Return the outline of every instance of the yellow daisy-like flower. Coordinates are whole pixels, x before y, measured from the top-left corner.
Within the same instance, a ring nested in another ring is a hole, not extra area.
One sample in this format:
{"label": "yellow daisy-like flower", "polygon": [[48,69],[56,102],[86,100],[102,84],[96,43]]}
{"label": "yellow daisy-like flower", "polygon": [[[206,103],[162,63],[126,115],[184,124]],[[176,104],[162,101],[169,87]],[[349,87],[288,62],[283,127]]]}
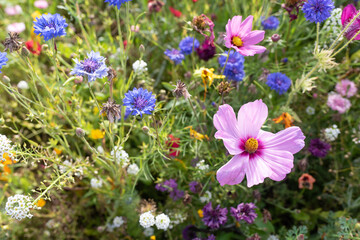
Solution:
{"label": "yellow daisy-like flower", "polygon": [[92,130],[91,131],[91,132],[89,136],[90,138],[96,140],[96,139],[100,139],[104,138],[105,134],[105,132],[104,132],[99,129],[94,129]]}
{"label": "yellow daisy-like flower", "polygon": [[41,207],[45,206],[46,202],[43,198],[41,198],[37,201],[36,206]]}
{"label": "yellow daisy-like flower", "polygon": [[206,98],[207,86],[207,85],[211,86],[215,78],[216,79],[222,79],[226,77],[223,75],[217,75],[212,72],[214,72],[214,68],[210,68],[210,69],[202,67],[199,69],[198,69],[194,72],[194,76],[201,77],[205,88],[205,96]]}
{"label": "yellow daisy-like flower", "polygon": [[204,139],[209,140],[208,136],[200,133],[195,130],[194,130],[192,126],[189,126],[185,128],[186,129],[188,128],[190,131],[190,135],[191,137],[202,141]]}
{"label": "yellow daisy-like flower", "polygon": [[201,209],[200,208],[197,212],[200,218],[203,218],[203,210]]}

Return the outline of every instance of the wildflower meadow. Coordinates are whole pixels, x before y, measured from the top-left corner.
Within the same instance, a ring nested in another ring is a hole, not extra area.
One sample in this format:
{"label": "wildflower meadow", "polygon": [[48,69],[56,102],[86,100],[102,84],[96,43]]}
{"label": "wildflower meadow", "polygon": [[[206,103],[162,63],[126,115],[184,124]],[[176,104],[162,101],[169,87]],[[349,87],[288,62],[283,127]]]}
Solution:
{"label": "wildflower meadow", "polygon": [[355,0],[38,0],[0,0],[0,220],[0,239],[33,239],[224,240],[311,240],[360,239],[360,48],[360,2]]}

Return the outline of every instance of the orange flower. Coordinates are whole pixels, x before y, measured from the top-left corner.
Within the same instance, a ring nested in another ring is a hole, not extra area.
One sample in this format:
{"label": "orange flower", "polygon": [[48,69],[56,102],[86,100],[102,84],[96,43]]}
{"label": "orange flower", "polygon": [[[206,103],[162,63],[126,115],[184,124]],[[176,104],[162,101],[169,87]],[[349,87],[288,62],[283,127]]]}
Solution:
{"label": "orange flower", "polygon": [[95,140],[96,139],[100,139],[104,138],[105,134],[104,132],[99,129],[95,129],[91,130],[91,132],[89,136],[90,138]]}
{"label": "orange flower", "polygon": [[37,201],[36,206],[41,207],[45,206],[46,202],[43,198],[41,198]]}
{"label": "orange flower", "polygon": [[196,131],[191,127],[193,126],[189,126],[184,129],[189,128],[190,132],[190,136],[193,138],[198,139],[196,140],[200,140],[202,141],[204,139],[209,140],[208,136],[200,133]]}
{"label": "orange flower", "polygon": [[153,234],[150,238],[150,240],[156,240],[156,236],[154,235]]}
{"label": "orange flower", "polygon": [[273,121],[276,123],[281,123],[281,121],[284,125],[286,129],[287,128],[293,126],[294,119],[293,118],[289,113],[285,112],[283,112],[278,118],[274,118]]}
{"label": "orange flower", "polygon": [[62,150],[58,148],[55,147],[54,150],[57,155],[60,155],[62,152]]}
{"label": "orange flower", "polygon": [[199,209],[197,212],[200,218],[203,218],[203,210]]}
{"label": "orange flower", "polygon": [[301,189],[306,188],[312,190],[313,188],[313,183],[316,181],[314,177],[313,178],[310,174],[304,173],[298,180],[300,190]]}
{"label": "orange flower", "polygon": [[[2,162],[0,161],[3,164],[4,168],[4,172],[8,174],[12,173],[11,172],[11,169],[7,166],[15,163],[16,163],[16,160],[12,160],[8,153],[4,153],[3,156],[3,158],[7,159],[6,160]],[[5,180],[3,177],[2,180]]]}

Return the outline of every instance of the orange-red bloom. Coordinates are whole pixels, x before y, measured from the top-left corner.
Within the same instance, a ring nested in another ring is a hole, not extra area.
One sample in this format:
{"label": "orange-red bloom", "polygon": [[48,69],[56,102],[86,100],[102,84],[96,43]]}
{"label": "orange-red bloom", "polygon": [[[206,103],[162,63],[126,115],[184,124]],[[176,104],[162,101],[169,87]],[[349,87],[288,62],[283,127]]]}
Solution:
{"label": "orange-red bloom", "polygon": [[170,12],[175,16],[175,17],[180,18],[182,14],[180,11],[175,9],[171,7],[169,7]]}
{"label": "orange-red bloom", "polygon": [[180,147],[179,142],[180,144],[180,139],[175,137],[171,134],[168,136],[169,138],[170,139],[166,141],[166,144],[169,149],[169,155],[175,157],[177,157],[179,154],[179,150],[176,150]]}
{"label": "orange-red bloom", "polygon": [[294,119],[293,118],[289,113],[285,112],[283,112],[278,118],[274,118],[273,121],[276,123],[283,123],[286,129],[287,128],[293,126]]}
{"label": "orange-red bloom", "polygon": [[317,180],[309,174],[305,173],[298,179],[299,187],[301,189],[306,188],[312,190],[313,188],[313,183]]}

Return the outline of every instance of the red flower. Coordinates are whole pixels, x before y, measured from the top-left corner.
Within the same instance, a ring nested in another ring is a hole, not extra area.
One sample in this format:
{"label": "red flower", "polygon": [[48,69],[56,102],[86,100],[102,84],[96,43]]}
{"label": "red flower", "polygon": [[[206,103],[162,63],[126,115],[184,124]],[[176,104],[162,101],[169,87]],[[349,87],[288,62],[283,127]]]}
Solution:
{"label": "red flower", "polygon": [[180,11],[175,9],[171,7],[169,7],[170,10],[172,14],[176,17],[180,18],[180,17],[182,14]]}
{"label": "red flower", "polygon": [[35,55],[40,55],[41,51],[41,44],[38,43],[33,41],[34,40],[30,40],[25,42],[26,47],[29,51]]}
{"label": "red flower", "polygon": [[125,40],[123,41],[124,49],[126,49],[127,45],[127,40]]}
{"label": "red flower", "polygon": [[175,138],[171,133],[168,137],[169,137],[169,140],[166,141],[166,144],[169,149],[170,156],[177,157],[179,155],[179,151],[176,149],[180,147],[180,145],[179,144],[180,140],[179,138]]}
{"label": "red flower", "polygon": [[192,0],[194,3],[198,1],[199,0]]}

